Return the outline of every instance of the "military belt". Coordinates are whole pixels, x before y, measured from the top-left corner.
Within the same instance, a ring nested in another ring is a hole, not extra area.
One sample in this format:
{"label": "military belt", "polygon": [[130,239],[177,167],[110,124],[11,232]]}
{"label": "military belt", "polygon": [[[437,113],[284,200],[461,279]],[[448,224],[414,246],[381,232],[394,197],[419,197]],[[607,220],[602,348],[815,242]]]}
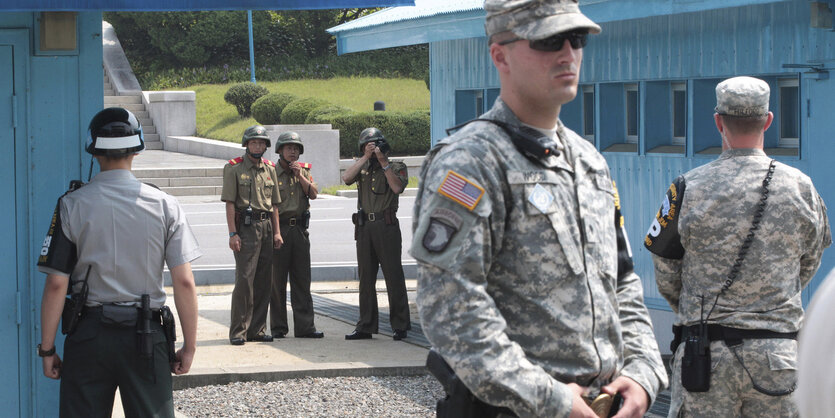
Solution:
{"label": "military belt", "polygon": [[[82,311],[82,316],[93,315],[101,315],[103,311],[103,306],[97,306],[93,307],[85,306]],[[157,323],[161,323],[161,309],[151,309],[151,319]],[[134,319],[139,319],[140,315],[139,307],[136,307],[136,318]]]}
{"label": "military belt", "polygon": [[[728,346],[732,346],[741,344],[742,340],[751,339],[797,339],[798,332],[779,332],[761,329],[743,329],[727,327],[717,324],[708,324],[708,341],[725,341]],[[673,326],[674,338],[671,348],[674,352],[680,342],[685,340],[692,335],[699,335],[700,324],[691,326]]]}
{"label": "military belt", "polygon": [[385,220],[386,216],[386,211],[391,212],[391,216],[392,220],[396,217],[396,212],[390,209],[387,209],[379,212],[365,213],[368,222],[373,222],[378,221]]}
{"label": "military belt", "polygon": [[262,221],[265,220],[270,219],[271,213],[272,212],[253,211],[253,220],[258,220]]}
{"label": "military belt", "polygon": [[301,219],[300,219],[296,217],[290,217],[288,218],[280,218],[279,220],[279,224],[283,225],[296,226],[296,225],[301,223]]}

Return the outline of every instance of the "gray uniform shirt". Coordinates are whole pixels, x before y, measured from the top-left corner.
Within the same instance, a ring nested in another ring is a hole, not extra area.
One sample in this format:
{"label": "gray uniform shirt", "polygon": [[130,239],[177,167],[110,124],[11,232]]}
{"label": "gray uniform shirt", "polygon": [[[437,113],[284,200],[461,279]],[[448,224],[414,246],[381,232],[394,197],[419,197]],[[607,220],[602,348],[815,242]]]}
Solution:
{"label": "gray uniform shirt", "polygon": [[[504,130],[490,123],[475,122],[442,141],[428,155],[421,173],[421,184],[415,205],[411,254],[419,261],[417,302],[425,334],[470,390],[489,404],[508,407],[521,416],[569,416],[574,393],[564,384],[574,382],[597,390],[618,376],[628,376],[640,384],[652,399],[667,380],[642,294],[641,280],[631,269],[631,260],[623,242],[624,269],[619,268],[618,238],[622,220],[616,216],[617,196],[605,159],[584,139],[559,124],[558,133],[564,145],[564,158],[550,157],[544,164],[528,159],[517,150]],[[500,98],[491,111],[481,117],[502,121],[518,127],[521,123]]]}
{"label": "gray uniform shirt", "polygon": [[[64,236],[77,247],[77,261],[72,269],[71,276],[78,290],[87,270],[91,266],[88,284],[89,290],[87,305],[94,306],[106,303],[139,303],[141,294],[150,294],[152,308],[158,308],[166,302],[163,286],[163,267],[165,262],[171,268],[190,262],[202,255],[195,237],[177,200],[173,197],[155,188],[140,182],[128,170],[109,170],[97,174],[90,183],[62,197],[59,204],[61,227]],[[68,272],[40,265],[39,272],[69,276]]]}

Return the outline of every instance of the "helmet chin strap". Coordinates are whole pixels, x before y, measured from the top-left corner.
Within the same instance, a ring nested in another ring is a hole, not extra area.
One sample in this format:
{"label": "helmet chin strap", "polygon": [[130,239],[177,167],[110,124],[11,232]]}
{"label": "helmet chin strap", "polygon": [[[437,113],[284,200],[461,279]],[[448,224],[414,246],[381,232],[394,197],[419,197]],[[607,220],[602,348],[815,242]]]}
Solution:
{"label": "helmet chin strap", "polygon": [[259,159],[263,156],[264,152],[258,153],[252,153],[247,147],[246,153],[256,159]]}

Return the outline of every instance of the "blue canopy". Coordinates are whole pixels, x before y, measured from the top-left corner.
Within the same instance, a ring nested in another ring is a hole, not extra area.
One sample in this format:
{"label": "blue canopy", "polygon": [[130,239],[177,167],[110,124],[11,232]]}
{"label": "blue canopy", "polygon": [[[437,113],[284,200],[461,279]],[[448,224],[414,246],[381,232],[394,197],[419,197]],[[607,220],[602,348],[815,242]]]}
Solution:
{"label": "blue canopy", "polygon": [[199,10],[273,10],[334,9],[414,5],[414,0],[1,0],[0,5],[0,11],[176,11]]}

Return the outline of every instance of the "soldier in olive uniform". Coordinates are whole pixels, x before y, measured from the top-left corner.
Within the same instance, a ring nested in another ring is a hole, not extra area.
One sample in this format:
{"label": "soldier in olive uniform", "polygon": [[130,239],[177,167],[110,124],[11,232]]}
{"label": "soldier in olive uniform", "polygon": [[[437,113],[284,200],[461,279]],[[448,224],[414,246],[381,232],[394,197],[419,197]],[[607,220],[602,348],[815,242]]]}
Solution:
{"label": "soldier in olive uniform", "polygon": [[[60,379],[60,417],[110,417],[117,387],[127,416],[148,417],[174,417],[171,373],[182,374],[189,372],[195,353],[197,329],[197,300],[191,262],[201,255],[197,241],[176,198],[136,179],[130,171],[134,156],[145,148],[142,130],[135,116],[123,108],[108,108],[99,112],[90,122],[86,150],[96,158],[101,170],[89,183],[63,195],[59,200],[38,261],[38,270],[47,274],[41,309],[41,342],[37,351],[42,358],[45,377]],[[171,360],[167,341],[162,321],[174,320],[165,304],[163,267],[167,264],[170,271],[184,344]],[[64,307],[77,306],[80,316],[74,329],[67,329],[75,315],[63,315],[62,330],[66,335],[63,363],[56,352],[55,335]],[[73,294],[72,302],[67,302],[68,285]]]}
{"label": "soldier in olive uniform", "polygon": [[[803,316],[800,292],[810,281],[819,267],[823,250],[831,244],[831,237],[825,205],[808,176],[796,169],[773,160],[763,152],[764,134],[774,118],[768,109],[770,89],[766,82],[752,77],[735,77],[717,84],[715,123],[722,138],[723,152],[716,160],[679,176],[668,189],[662,206],[652,223],[644,243],[653,255],[658,288],[676,314],[676,335],[670,416],[734,416],[738,417],[797,416],[797,408],[790,395],[796,382],[797,335]],[[683,353],[697,351],[696,339],[704,340],[704,351],[708,353],[704,385],[690,384],[691,369],[682,369],[682,363],[696,364]]]}
{"label": "soldier in olive uniform", "polygon": [[[617,194],[606,162],[592,144],[564,126],[559,119],[560,106],[575,98],[583,52],[589,32],[600,33],[600,27],[581,13],[576,0],[487,0],[484,5],[490,55],[500,77],[501,92],[492,109],[477,120],[437,144],[425,158],[414,211],[411,253],[418,261],[418,306],[425,335],[461,381],[483,405],[472,408],[492,410],[506,408],[515,415],[549,417],[596,416],[586,402],[600,394],[620,394],[624,400],[618,417],[641,417],[667,380],[642,294],[642,283],[633,268]],[[454,399],[471,399],[453,390]],[[447,400],[438,405],[446,413]]]}
{"label": "soldier in olive uniform", "polygon": [[348,169],[343,173],[342,179],[345,184],[358,183],[358,213],[354,215],[360,294],[360,317],[354,332],[345,336],[347,340],[370,339],[374,333],[378,333],[378,308],[376,290],[376,279],[378,268],[382,268],[386,284],[390,310],[390,323],[394,332],[393,339],[400,340],[407,337],[407,331],[411,328],[410,315],[401,258],[402,239],[398,220],[396,216],[399,202],[398,198],[408,183],[407,165],[398,161],[389,162],[387,154],[390,147],[382,133],[376,128],[367,128],[360,133],[359,149],[362,156]]}
{"label": "soldier in olive uniform", "polygon": [[310,205],[309,200],[317,198],[318,190],[310,172],[311,164],[298,162],[300,155],[304,153],[304,147],[298,132],[285,132],[278,137],[275,152],[280,157],[276,164],[278,187],[281,197],[279,223],[284,244],[273,252],[273,278],[270,305],[270,319],[272,335],[276,338],[283,338],[289,331],[287,320],[286,297],[287,280],[289,275],[294,328],[294,336],[298,338],[323,338],[325,334],[315,329],[313,304],[310,291],[311,275],[310,243],[308,230],[310,215]]}
{"label": "soldier in olive uniform", "polygon": [[273,248],[280,248],[283,241],[278,225],[278,205],[281,201],[276,178],[275,165],[270,161],[262,157],[270,142],[265,127],[256,125],[245,130],[242,139],[242,146],[246,148],[245,155],[228,161],[224,168],[221,200],[226,203],[226,217],[229,233],[229,246],[234,252],[236,263],[236,277],[231,306],[230,341],[232,345],[243,345],[245,341],[257,341],[268,342],[273,340],[272,335],[266,333],[266,320],[270,297]]}

